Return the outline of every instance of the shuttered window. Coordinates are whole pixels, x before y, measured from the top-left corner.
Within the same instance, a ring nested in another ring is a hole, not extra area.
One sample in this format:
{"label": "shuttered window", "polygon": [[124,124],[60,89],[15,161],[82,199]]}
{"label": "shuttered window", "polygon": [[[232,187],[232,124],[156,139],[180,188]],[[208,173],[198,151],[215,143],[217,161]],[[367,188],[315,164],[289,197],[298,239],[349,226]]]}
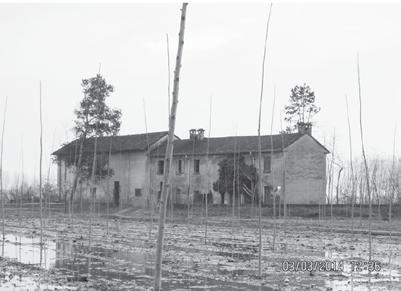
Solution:
{"label": "shuttered window", "polygon": [[263,162],[264,166],[263,171],[265,173],[270,173],[271,171],[271,156],[264,156],[264,160]]}

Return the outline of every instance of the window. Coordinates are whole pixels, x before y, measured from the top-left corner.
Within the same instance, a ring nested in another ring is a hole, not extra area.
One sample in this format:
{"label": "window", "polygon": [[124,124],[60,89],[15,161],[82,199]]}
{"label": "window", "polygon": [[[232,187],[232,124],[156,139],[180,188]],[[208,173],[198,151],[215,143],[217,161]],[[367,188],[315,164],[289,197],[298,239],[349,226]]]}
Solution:
{"label": "window", "polygon": [[92,187],[94,188],[91,188],[91,192],[92,198],[95,198],[96,196],[96,192],[97,188],[96,187]]}
{"label": "window", "polygon": [[176,173],[179,174],[183,174],[183,160],[179,159],[181,160],[177,160],[177,169]]}
{"label": "window", "polygon": [[264,173],[270,173],[271,171],[271,157],[269,156],[265,156],[264,159]]}
{"label": "window", "polygon": [[195,174],[199,174],[200,172],[200,160],[198,159],[196,160],[194,160],[194,172]]}
{"label": "window", "polygon": [[159,175],[163,175],[164,173],[164,160],[159,160],[158,163],[157,174]]}
{"label": "window", "polygon": [[140,188],[136,188],[135,191],[135,197],[141,197],[142,195],[142,189]]}

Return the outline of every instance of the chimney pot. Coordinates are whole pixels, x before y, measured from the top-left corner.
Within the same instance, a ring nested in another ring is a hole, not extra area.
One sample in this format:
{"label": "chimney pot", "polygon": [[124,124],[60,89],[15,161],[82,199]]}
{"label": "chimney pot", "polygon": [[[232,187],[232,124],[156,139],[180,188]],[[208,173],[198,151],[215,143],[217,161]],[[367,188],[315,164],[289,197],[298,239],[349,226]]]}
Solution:
{"label": "chimney pot", "polygon": [[198,130],[198,138],[199,140],[203,140],[204,138],[204,134],[205,130],[201,128],[199,129]]}
{"label": "chimney pot", "polygon": [[303,134],[313,135],[312,134],[312,124],[309,122],[298,122],[297,125],[298,129],[298,133]]}
{"label": "chimney pot", "polygon": [[195,140],[197,137],[197,133],[196,129],[190,129],[189,132],[189,137],[191,140]]}

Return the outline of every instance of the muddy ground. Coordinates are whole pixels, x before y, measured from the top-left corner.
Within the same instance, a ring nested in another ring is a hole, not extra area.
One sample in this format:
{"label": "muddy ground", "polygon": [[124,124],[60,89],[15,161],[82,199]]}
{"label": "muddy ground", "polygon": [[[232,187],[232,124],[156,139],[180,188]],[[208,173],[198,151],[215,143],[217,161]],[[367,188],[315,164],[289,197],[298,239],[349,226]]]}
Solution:
{"label": "muddy ground", "polygon": [[[355,230],[353,235],[350,219],[289,218],[286,223],[282,218],[263,217],[263,228],[262,277],[258,278],[258,236],[257,219],[246,215],[234,218],[214,215],[212,208],[208,217],[207,238],[205,244],[205,220],[201,213],[196,213],[188,220],[184,211],[169,214],[166,224],[162,290],[401,290],[401,220],[394,220],[390,226],[388,221],[375,219],[372,223],[372,260],[377,261],[377,270],[351,270],[351,261],[366,262],[369,258],[367,220],[356,218],[354,222]],[[8,213],[5,225],[6,236],[1,249],[0,269],[0,290],[150,290],[153,283],[153,265],[157,225],[156,216],[152,225],[150,237],[150,213],[142,210],[114,212],[108,220],[104,212],[93,216],[91,229],[89,215],[75,214],[73,221],[61,211],[51,213],[45,222],[44,245],[40,246],[40,224],[37,214],[22,211],[20,220],[16,213]],[[335,271],[315,270],[309,271],[299,263],[297,271],[283,271],[289,261],[318,261],[329,260],[341,264],[342,270]],[[276,239],[274,239],[274,225],[276,225]]]}

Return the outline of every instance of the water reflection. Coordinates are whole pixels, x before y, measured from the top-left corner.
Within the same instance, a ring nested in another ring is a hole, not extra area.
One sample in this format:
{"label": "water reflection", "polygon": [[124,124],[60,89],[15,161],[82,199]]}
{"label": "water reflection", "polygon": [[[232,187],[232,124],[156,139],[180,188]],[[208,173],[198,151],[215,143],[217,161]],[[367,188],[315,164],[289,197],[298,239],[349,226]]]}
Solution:
{"label": "water reflection", "polygon": [[71,280],[84,280],[90,276],[111,279],[117,278],[121,280],[131,280],[136,276],[146,274],[147,270],[146,266],[153,266],[147,262],[151,259],[147,254],[132,252],[120,251],[113,249],[107,249],[100,246],[91,246],[91,249],[82,241],[78,241],[58,237],[54,240],[49,240],[42,245],[40,243],[40,238],[34,237],[28,237],[17,234],[7,234],[2,242],[2,257],[13,259],[21,263],[32,265],[37,265],[48,270],[54,268],[64,273],[68,276],[71,276]]}
{"label": "water reflection", "polygon": [[[29,237],[13,234],[6,234],[2,244],[2,257],[14,259],[21,263],[33,265],[38,265],[47,269],[51,268],[54,263],[56,259],[55,248],[56,244],[53,242],[47,242],[47,244],[40,246],[40,238],[33,237]],[[41,254],[44,250],[46,253],[46,255],[43,260]]]}
{"label": "water reflection", "polygon": [[[41,246],[40,238],[23,236],[18,234],[8,234],[2,244],[5,257],[26,264],[36,265],[48,270],[53,269],[59,274],[67,277],[68,281],[85,282],[89,280],[109,280],[115,282],[135,282],[137,286],[150,287],[153,281],[153,260],[151,255],[145,253],[115,249],[113,245],[109,248],[99,245],[93,245],[89,248],[88,242],[83,240],[75,240],[59,236],[52,240],[48,240]],[[170,272],[162,272],[165,279],[162,287],[171,290],[186,288],[200,288],[210,290],[258,290],[270,291],[274,290],[266,286],[251,286],[242,283],[228,282]],[[17,283],[23,286],[23,289],[8,289],[12,290],[42,290],[36,285],[35,289],[30,288],[34,286],[32,278],[27,277]],[[15,279],[1,285],[1,290],[7,290],[7,284],[15,283]]]}

